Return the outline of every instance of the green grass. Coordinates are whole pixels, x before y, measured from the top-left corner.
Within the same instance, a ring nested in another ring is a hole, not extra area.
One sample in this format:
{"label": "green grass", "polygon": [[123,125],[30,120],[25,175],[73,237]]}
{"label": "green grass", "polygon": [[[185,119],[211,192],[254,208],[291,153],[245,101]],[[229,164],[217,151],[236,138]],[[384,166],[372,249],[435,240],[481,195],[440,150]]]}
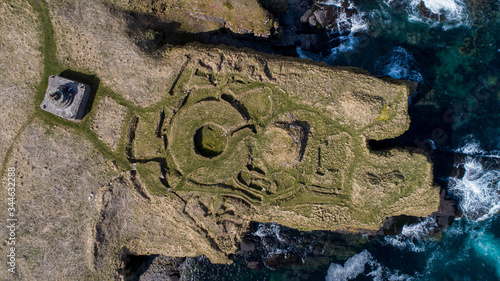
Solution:
{"label": "green grass", "polygon": [[[227,150],[219,158],[206,160],[194,153],[192,135],[207,122],[214,122],[218,124],[224,119],[217,115],[221,111],[227,111],[222,115],[228,118],[232,109],[226,106],[211,108],[217,104],[223,105],[236,99],[235,108],[245,109],[240,113],[249,118],[248,122],[257,127],[256,131],[261,131],[288,112],[292,113],[297,120],[307,120],[316,131],[314,137],[309,137],[308,146],[318,146],[327,136],[345,132],[349,135],[357,135],[352,129],[340,125],[330,117],[313,108],[295,103],[273,85],[268,83],[248,82],[245,77],[239,78],[237,73],[217,77],[218,83],[216,88],[200,89],[191,94],[182,108],[172,121],[172,128],[169,132],[169,149],[174,155],[177,165],[169,165],[170,169],[180,169],[186,179],[194,181],[196,185],[185,184],[177,187],[178,190],[211,192],[219,193],[213,186],[217,181],[226,181],[230,176],[234,178],[244,170],[248,158],[262,159],[262,150],[270,140],[265,138],[262,134],[246,134],[240,139],[228,141]],[[267,172],[262,178],[245,179],[255,183],[245,187],[245,180],[232,190],[223,190],[237,196],[245,191],[250,198],[256,198],[250,194],[257,193],[263,196],[264,202],[286,206],[292,206],[309,202],[313,197],[315,202],[322,204],[342,202],[346,196],[327,197],[312,190],[304,189],[304,185],[310,182],[309,177],[321,177],[315,174],[318,164],[314,159],[318,154],[313,150],[308,150],[302,163],[294,168],[284,170],[280,167],[263,163]],[[190,80],[186,77],[175,87],[174,96],[183,96],[182,91],[188,85],[209,85],[208,80],[213,79],[209,74],[199,72]],[[354,158],[362,152],[360,139],[353,138],[352,143]],[[335,167],[340,169],[343,155],[335,157]],[[349,164],[344,171],[346,178],[353,174]],[[235,117],[229,117],[224,123],[236,125],[239,121],[234,124]],[[236,145],[245,139],[254,141],[245,141],[243,147]],[[221,99],[222,94],[230,95],[228,98]],[[242,157],[239,163],[230,161]],[[264,186],[269,187],[268,191],[261,190]],[[205,102],[209,97],[216,101]],[[338,144],[331,144],[335,149]],[[207,188],[199,188],[205,184]],[[247,155],[250,149],[252,155]],[[243,173],[239,177],[249,174]]]}
{"label": "green grass", "polygon": [[134,143],[134,147],[135,157],[138,158],[142,156],[147,158],[154,157],[160,154],[162,150],[163,146],[163,142],[161,137],[156,136],[158,123],[160,118],[160,112],[147,112],[140,115],[136,131],[136,138]]}
{"label": "green grass", "polygon": [[[360,135],[363,131],[356,130],[348,125],[343,125],[320,109],[298,103],[270,83],[252,82],[237,74],[217,75],[217,87],[210,86],[209,80],[214,77],[207,73],[197,72],[191,80],[186,76],[176,86],[173,96],[185,96],[185,89],[195,89],[174,118],[167,134],[169,138],[169,147],[165,152],[168,169],[180,170],[183,180],[176,187],[177,192],[190,191],[211,193],[220,196],[238,197],[253,205],[268,204],[281,206],[286,209],[293,210],[299,206],[306,215],[311,212],[302,206],[314,204],[329,206],[345,206],[362,221],[367,223],[379,220],[382,211],[403,196],[410,195],[414,191],[411,187],[398,194],[392,194],[384,200],[382,205],[367,211],[359,209],[351,203],[351,182],[354,177],[364,176],[355,168],[361,166],[372,167],[379,171],[401,169],[420,176],[426,172],[406,165],[382,164],[374,160],[365,150],[366,145]],[[314,131],[309,134],[307,146],[302,162],[295,166],[286,168],[264,161],[255,166],[257,170],[248,167],[248,159],[263,159],[263,151],[275,138],[267,138],[261,133],[278,121],[285,122],[287,113],[294,120],[306,121]],[[193,136],[196,130],[208,122],[230,126],[240,122],[234,122],[235,117],[229,117],[236,109],[243,117],[248,118],[246,122],[254,126],[257,133],[244,134],[241,138],[236,140],[229,138],[226,150],[219,156],[207,160],[195,154]],[[391,119],[397,112],[397,106],[404,93],[400,93],[393,104],[384,107],[381,114],[386,120],[377,120],[375,124]],[[318,147],[322,148],[322,170],[332,176],[318,175]],[[425,185],[418,177],[408,176],[407,180],[417,186]],[[234,109],[227,107],[227,103],[233,103]],[[224,112],[223,117],[219,116],[220,112]],[[421,167],[425,167],[426,163],[421,163]],[[230,162],[235,159],[242,161]],[[217,183],[225,184],[220,187]]]}
{"label": "green grass", "polygon": [[379,121],[389,121],[392,116],[390,106],[386,105],[385,104],[382,110],[381,109],[380,116],[376,119]]}
{"label": "green grass", "polygon": [[[57,48],[54,36],[55,34],[48,12],[45,1],[29,1],[33,8],[38,14],[38,19],[40,23],[42,38],[41,52],[43,56],[43,63],[42,78],[37,88],[33,106],[35,110],[28,120],[19,131],[8,150],[6,157],[3,162],[3,167],[5,167],[7,162],[10,157],[14,143],[16,143],[20,135],[33,120],[38,119],[49,125],[63,127],[91,141],[100,153],[107,158],[116,162],[120,168],[128,171],[131,167],[129,162],[125,156],[126,136],[127,130],[122,130],[123,132],[118,149],[114,152],[105,144],[100,140],[95,132],[90,129],[92,120],[95,115],[95,109],[104,96],[109,96],[119,104],[128,108],[128,114],[126,120],[129,120],[133,114],[140,113],[155,112],[162,105],[158,105],[147,108],[140,108],[108,88],[99,84],[99,79],[92,73],[84,69],[70,69],[57,61]],[[92,91],[91,97],[87,106],[87,111],[84,119],[80,122],[72,122],[56,116],[42,110],[39,106],[43,101],[48,83],[48,77],[55,74],[91,85]],[[127,129],[128,125],[126,121],[122,127]],[[3,174],[5,169],[1,169]]]}
{"label": "green grass", "polygon": [[159,176],[161,175],[159,163],[153,162],[143,163],[138,163],[136,167],[141,179],[146,186],[148,190],[152,195],[157,196],[165,196],[168,192],[167,188],[160,182]]}

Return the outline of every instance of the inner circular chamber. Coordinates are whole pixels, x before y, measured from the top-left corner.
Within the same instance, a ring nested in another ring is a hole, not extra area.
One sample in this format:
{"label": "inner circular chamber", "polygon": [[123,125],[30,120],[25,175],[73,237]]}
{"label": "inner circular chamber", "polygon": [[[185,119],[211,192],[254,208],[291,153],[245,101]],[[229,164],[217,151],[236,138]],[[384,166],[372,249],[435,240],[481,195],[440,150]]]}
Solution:
{"label": "inner circular chamber", "polygon": [[214,124],[208,124],[199,128],[196,132],[194,136],[194,144],[197,152],[203,156],[209,158],[215,157],[223,152],[226,147],[227,143],[227,139],[226,132],[221,126]]}

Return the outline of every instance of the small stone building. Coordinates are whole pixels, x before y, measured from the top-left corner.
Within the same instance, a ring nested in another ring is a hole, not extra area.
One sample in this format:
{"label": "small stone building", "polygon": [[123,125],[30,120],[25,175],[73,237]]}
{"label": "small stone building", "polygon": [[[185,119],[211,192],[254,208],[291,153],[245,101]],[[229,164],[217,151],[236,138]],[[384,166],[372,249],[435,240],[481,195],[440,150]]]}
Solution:
{"label": "small stone building", "polygon": [[81,120],[84,116],[85,110],[91,91],[90,86],[85,84],[55,75],[51,75],[49,79],[48,87],[43,101],[41,105],[41,108],[46,111],[71,121]]}

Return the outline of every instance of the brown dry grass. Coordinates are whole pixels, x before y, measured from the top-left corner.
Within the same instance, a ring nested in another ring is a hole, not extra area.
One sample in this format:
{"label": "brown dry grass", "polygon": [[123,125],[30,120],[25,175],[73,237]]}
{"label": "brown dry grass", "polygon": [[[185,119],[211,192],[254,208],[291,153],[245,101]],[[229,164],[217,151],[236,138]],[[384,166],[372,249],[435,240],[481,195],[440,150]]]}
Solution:
{"label": "brown dry grass", "polygon": [[276,127],[273,127],[265,132],[265,137],[267,140],[263,154],[265,161],[279,167],[292,167],[299,163],[298,159],[299,155],[300,145],[295,143],[291,135],[284,129]]}
{"label": "brown dry grass", "polygon": [[[154,5],[171,7],[158,15],[159,19],[168,22],[181,22],[180,32],[197,32],[214,30],[221,27],[217,20],[215,26],[213,18],[222,18],[226,26],[231,28],[236,32],[244,32],[249,30],[258,36],[268,34],[273,22],[266,11],[262,9],[256,0],[234,1],[181,1],[178,3],[157,1],[151,6],[147,6],[144,1],[115,1],[97,0],[85,1],[81,0],[65,1],[59,0],[50,2],[48,6],[54,27],[56,40],[58,48],[57,57],[60,62],[71,67],[83,69],[96,73],[100,78],[103,84],[139,106],[149,106],[161,100],[168,92],[183,65],[187,61],[185,49],[173,49],[164,54],[164,59],[156,59],[145,53],[138,47],[130,37],[131,31],[134,36],[147,36],[147,34],[136,34],[142,32],[137,30],[132,31],[128,28],[135,25],[140,26],[127,12],[150,13],[150,9],[162,9],[153,7]],[[226,2],[231,4],[232,10],[227,8]],[[206,18],[201,21],[195,18]],[[125,12],[119,10],[124,8]]]}
{"label": "brown dry grass", "polygon": [[[215,248],[207,236],[214,236],[217,234],[210,230],[209,226],[216,225],[220,219],[214,216],[207,216],[203,210],[201,213],[196,213],[201,208],[197,199],[194,196],[187,205],[181,200],[171,193],[167,196],[163,197],[155,198],[153,202],[148,202],[143,198],[139,198],[135,192],[135,203],[129,207],[132,214],[126,222],[140,230],[132,236],[127,232],[128,239],[125,245],[131,252],[142,254],[162,254],[177,257],[189,256],[193,257],[203,254],[209,257],[212,262],[222,263],[229,262],[225,253]],[[237,236],[242,234],[241,228],[240,230],[224,232],[219,235],[225,236]],[[184,198],[189,198],[189,195],[185,195]]]}
{"label": "brown dry grass", "polygon": [[[371,139],[384,139],[398,136],[407,130],[409,126],[408,107],[407,103],[408,87],[402,83],[391,83],[368,75],[360,69],[353,68],[331,67],[327,68],[318,64],[305,64],[297,61],[293,62],[287,62],[273,59],[266,64],[277,84],[294,98],[299,99],[304,103],[330,114],[342,124],[348,125],[359,131],[363,131],[364,135]],[[383,122],[377,122],[382,110],[386,104],[388,113],[395,117]]]}
{"label": "brown dry grass", "polygon": [[[45,280],[49,277],[53,280],[78,280],[91,279],[95,271],[93,264],[94,238],[95,223],[99,216],[99,203],[88,199],[91,193],[96,194],[109,178],[116,173],[113,165],[96,152],[91,143],[59,127],[52,127],[36,121],[28,126],[15,145],[8,165],[16,167],[16,174],[18,218],[17,246],[19,276],[21,280]],[[1,204],[0,209],[1,214],[6,214],[6,204]],[[1,227],[0,236],[6,238],[5,227]],[[1,198],[7,198],[6,190],[2,189],[0,194]],[[6,220],[2,219],[1,224]]]}
{"label": "brown dry grass", "polygon": [[55,32],[56,42],[58,47],[57,56],[60,62],[71,67],[88,70],[96,73],[101,80],[103,86],[107,86],[138,106],[148,106],[160,101],[168,92],[174,80],[177,76],[186,58],[181,52],[172,54],[168,61],[158,61],[142,52],[127,35],[127,24],[125,16],[120,13],[113,13],[108,6],[98,0],[90,1],[77,0],[75,1],[54,1],[49,4],[49,10]]}
{"label": "brown dry grass", "polygon": [[106,97],[102,100],[101,100],[96,110],[96,114],[92,123],[91,127],[96,133],[100,139],[115,151],[120,141],[122,133],[123,122],[128,111],[126,107],[119,104],[110,97]]}
{"label": "brown dry grass", "polygon": [[[209,231],[214,238],[209,239],[204,227],[217,226],[218,216],[194,218],[201,209],[196,197],[191,200],[189,206],[173,194],[150,201],[139,193],[141,182],[130,178],[128,172],[119,176],[114,165],[99,154],[90,142],[62,128],[48,125],[35,121],[26,128],[15,145],[8,166],[16,166],[18,219],[17,245],[19,280],[26,280],[72,280],[111,280],[119,277],[117,271],[121,266],[121,255],[124,249],[136,254],[161,254],[171,256],[194,256],[205,254],[214,262],[229,262],[226,254],[213,246],[216,238],[231,239],[231,251],[235,252],[234,243],[246,228],[240,226],[227,230]],[[0,223],[0,236],[6,238],[5,218]],[[1,204],[0,212],[5,215],[7,204]],[[0,197],[7,198],[6,189],[1,189]],[[6,270],[4,262],[0,269]],[[2,253],[6,249],[2,243]]]}
{"label": "brown dry grass", "polygon": [[14,138],[33,111],[33,100],[35,95],[35,91],[40,79],[42,67],[42,58],[39,48],[41,47],[40,40],[41,36],[37,20],[37,14],[32,9],[27,1],[16,1],[0,0],[0,110],[0,161],[3,162],[7,151]]}

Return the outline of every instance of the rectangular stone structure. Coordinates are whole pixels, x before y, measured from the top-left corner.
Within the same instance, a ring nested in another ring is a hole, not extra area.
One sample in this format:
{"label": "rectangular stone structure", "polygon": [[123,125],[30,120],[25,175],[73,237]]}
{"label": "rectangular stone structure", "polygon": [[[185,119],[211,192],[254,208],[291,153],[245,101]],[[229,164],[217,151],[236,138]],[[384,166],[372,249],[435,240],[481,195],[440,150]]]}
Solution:
{"label": "rectangular stone structure", "polygon": [[49,76],[49,81],[44,100],[40,106],[43,110],[71,121],[78,121],[82,119],[84,115],[86,106],[91,93],[91,89],[89,85],[55,75]]}

